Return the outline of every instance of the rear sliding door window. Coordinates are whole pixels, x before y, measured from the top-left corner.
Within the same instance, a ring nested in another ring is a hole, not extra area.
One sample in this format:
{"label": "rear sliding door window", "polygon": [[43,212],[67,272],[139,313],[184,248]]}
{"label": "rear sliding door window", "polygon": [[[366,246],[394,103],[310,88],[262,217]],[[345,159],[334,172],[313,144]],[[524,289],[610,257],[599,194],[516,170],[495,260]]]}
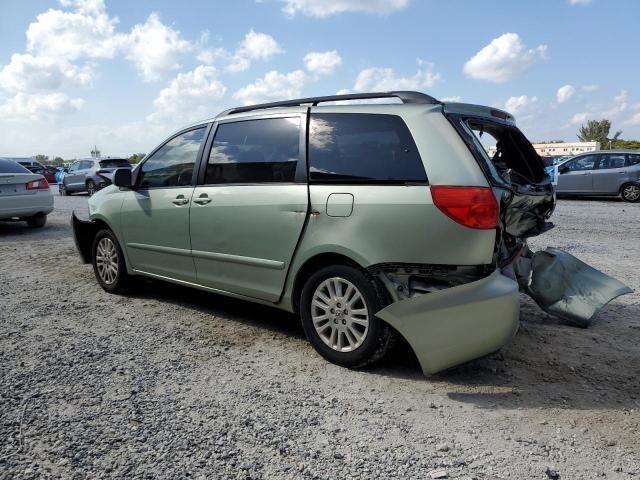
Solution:
{"label": "rear sliding door window", "polygon": [[220,124],[217,128],[210,154],[205,177],[205,184],[236,183],[274,183],[293,182],[300,150],[300,117],[280,118],[249,120]]}
{"label": "rear sliding door window", "polygon": [[309,139],[309,177],[311,181],[322,182],[391,183],[426,182],[426,174],[415,143],[405,123],[399,116],[379,114],[318,114],[312,113],[310,118]]}

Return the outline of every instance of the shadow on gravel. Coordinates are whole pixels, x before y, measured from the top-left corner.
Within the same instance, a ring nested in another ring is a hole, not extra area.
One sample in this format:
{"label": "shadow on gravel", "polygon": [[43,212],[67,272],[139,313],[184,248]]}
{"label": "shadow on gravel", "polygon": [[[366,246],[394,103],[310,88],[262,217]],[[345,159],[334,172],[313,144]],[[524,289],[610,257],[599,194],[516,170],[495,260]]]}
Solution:
{"label": "shadow on gravel", "polygon": [[142,279],[140,284],[128,295],[135,298],[150,299],[161,302],[166,302],[186,308],[196,310],[209,316],[223,317],[225,321],[231,321],[285,335],[297,338],[304,338],[304,332],[297,316],[275,308],[225,296],[151,279]]}
{"label": "shadow on gravel", "polygon": [[20,221],[0,221],[0,240],[9,239],[14,236],[19,237],[27,237],[32,238],[39,237],[43,239],[54,237],[59,237],[62,232],[70,229],[70,225],[48,221],[44,227],[38,228],[32,228],[28,226],[26,222]]}
{"label": "shadow on gravel", "polygon": [[613,304],[605,308],[589,329],[580,329],[557,322],[553,323],[543,314],[534,315],[525,305],[520,330],[512,342],[499,353],[461,366],[435,376],[431,380],[447,387],[447,394],[451,399],[483,408],[550,408],[618,410],[640,408],[640,384],[637,377],[640,366],[637,346],[640,342],[640,322],[631,320],[640,318],[640,305]]}
{"label": "shadow on gravel", "polygon": [[[498,353],[446,371],[429,378],[424,378],[414,353],[401,337],[383,360],[365,372],[371,374],[418,382],[430,382],[453,400],[483,408],[499,409],[538,408],[606,409],[640,408],[640,386],[637,381],[640,362],[637,352],[616,350],[616,335],[620,332],[640,337],[640,324],[622,325],[614,335],[611,331],[617,320],[625,318],[640,318],[640,306],[618,304],[609,306],[592,328],[584,330],[554,322],[545,314],[525,302],[522,313],[523,321],[519,332],[510,344]],[[152,299],[222,318],[226,322],[233,322],[299,340],[305,337],[298,317],[274,308],[159,281],[145,279],[129,296],[141,299]],[[256,339],[252,334],[246,338],[233,339],[250,348]]]}

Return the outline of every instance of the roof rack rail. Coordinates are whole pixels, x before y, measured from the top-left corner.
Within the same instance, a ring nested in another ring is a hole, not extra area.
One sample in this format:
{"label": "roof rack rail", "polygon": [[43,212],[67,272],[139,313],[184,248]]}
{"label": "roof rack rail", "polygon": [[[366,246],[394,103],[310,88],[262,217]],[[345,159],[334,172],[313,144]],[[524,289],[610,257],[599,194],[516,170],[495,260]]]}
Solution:
{"label": "roof rack rail", "polygon": [[274,102],[246,106],[233,108],[222,112],[219,116],[246,112],[255,110],[279,107],[299,106],[309,104],[315,107],[320,103],[339,101],[372,99],[391,98],[397,98],[401,100],[403,104],[439,104],[443,103],[429,95],[420,92],[412,91],[392,91],[388,92],[375,92],[313,97]]}

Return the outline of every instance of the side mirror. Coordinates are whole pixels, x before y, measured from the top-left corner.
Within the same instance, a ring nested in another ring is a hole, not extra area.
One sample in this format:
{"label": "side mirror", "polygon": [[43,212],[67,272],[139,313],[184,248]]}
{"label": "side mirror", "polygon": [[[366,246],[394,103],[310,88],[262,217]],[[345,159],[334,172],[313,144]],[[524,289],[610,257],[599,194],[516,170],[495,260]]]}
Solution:
{"label": "side mirror", "polygon": [[70,172],[69,171],[69,168],[63,168],[63,172],[66,173]]}
{"label": "side mirror", "polygon": [[571,170],[566,166],[561,166],[558,170],[559,174],[563,174]]}
{"label": "side mirror", "polygon": [[118,187],[123,188],[132,188],[132,179],[131,170],[126,168],[120,168],[115,170],[113,174],[113,184]]}

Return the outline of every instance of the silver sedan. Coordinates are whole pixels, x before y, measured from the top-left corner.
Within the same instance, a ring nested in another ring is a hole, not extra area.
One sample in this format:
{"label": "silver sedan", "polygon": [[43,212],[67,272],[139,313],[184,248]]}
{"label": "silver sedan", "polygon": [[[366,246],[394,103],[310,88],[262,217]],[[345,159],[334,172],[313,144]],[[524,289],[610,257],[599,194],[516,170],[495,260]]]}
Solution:
{"label": "silver sedan", "polygon": [[25,220],[30,227],[43,227],[46,223],[46,215],[53,211],[53,197],[46,179],[41,175],[32,173],[24,167],[13,161],[0,159],[0,220]]}

